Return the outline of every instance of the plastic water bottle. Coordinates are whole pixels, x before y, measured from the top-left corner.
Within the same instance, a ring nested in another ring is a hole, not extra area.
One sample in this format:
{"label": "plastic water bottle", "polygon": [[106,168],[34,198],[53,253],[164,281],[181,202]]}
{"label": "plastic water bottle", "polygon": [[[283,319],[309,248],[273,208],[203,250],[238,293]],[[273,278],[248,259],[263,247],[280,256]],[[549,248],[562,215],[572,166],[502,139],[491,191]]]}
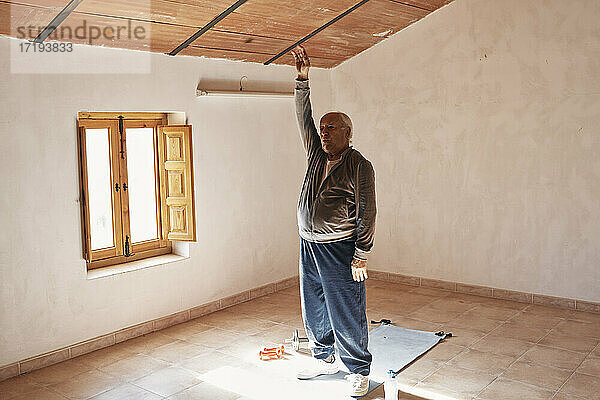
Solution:
{"label": "plastic water bottle", "polygon": [[398,393],[397,382],[395,378],[396,373],[392,370],[388,370],[386,379],[384,383],[384,388],[385,400],[398,400]]}

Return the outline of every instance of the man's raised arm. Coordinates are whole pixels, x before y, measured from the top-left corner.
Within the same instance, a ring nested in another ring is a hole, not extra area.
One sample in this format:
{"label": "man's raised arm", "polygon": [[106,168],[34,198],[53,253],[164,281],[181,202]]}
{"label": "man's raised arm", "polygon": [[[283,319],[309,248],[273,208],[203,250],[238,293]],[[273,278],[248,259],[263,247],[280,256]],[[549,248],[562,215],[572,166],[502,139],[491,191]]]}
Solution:
{"label": "man's raised arm", "polygon": [[298,72],[298,76],[296,80],[295,95],[296,114],[301,136],[306,153],[310,155],[312,151],[320,147],[320,139],[312,115],[312,109],[310,99],[310,91],[308,79],[308,74],[310,66],[310,61],[306,52],[302,46],[297,46],[292,52],[296,63],[296,67]]}

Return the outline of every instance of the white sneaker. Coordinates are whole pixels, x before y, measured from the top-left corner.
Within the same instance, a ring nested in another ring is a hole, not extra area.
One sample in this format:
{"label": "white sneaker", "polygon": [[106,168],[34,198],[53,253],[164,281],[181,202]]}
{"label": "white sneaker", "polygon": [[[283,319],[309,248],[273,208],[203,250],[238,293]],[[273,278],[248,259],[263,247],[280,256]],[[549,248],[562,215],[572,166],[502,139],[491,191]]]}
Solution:
{"label": "white sneaker", "polygon": [[369,385],[369,380],[368,376],[366,376],[359,374],[349,374],[344,377],[349,381],[349,395],[355,397],[359,397],[363,396],[368,393]]}
{"label": "white sneaker", "polygon": [[315,364],[312,368],[303,370],[297,373],[297,379],[304,380],[311,379],[318,376],[323,375],[329,375],[337,373],[339,371],[339,367],[335,359],[335,356],[331,355],[327,360],[315,359]]}

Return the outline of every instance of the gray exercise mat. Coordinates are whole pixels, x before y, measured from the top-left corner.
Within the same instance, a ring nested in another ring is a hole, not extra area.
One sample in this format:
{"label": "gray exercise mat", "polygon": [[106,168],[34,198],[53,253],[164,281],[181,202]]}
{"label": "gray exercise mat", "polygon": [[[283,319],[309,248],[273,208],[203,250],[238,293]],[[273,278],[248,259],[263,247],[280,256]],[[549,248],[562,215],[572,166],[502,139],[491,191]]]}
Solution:
{"label": "gray exercise mat", "polygon": [[384,382],[388,370],[399,371],[440,342],[445,336],[444,334],[438,335],[433,332],[423,331],[408,329],[389,324],[383,324],[369,331],[369,349],[373,356],[370,379],[379,382]]}

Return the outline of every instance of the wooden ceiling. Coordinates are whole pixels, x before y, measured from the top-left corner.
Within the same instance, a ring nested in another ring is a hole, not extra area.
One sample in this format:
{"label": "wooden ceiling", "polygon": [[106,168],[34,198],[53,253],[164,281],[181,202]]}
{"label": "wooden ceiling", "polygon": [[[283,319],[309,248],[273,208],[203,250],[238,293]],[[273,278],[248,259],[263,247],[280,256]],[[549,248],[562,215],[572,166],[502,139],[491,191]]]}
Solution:
{"label": "wooden ceiling", "polygon": [[[360,0],[247,0],[213,25],[214,20],[234,4],[236,0],[82,0],[50,36],[47,41],[54,40],[165,53],[169,54],[207,25],[212,27],[176,54],[264,63],[291,46],[307,37],[361,2]],[[304,42],[313,66],[330,68],[359,53],[453,0],[368,0],[354,10],[312,36]],[[29,39],[33,39],[72,1],[66,0],[23,0],[19,1],[0,1],[0,34]],[[293,59],[287,51],[272,63],[293,65]]]}

